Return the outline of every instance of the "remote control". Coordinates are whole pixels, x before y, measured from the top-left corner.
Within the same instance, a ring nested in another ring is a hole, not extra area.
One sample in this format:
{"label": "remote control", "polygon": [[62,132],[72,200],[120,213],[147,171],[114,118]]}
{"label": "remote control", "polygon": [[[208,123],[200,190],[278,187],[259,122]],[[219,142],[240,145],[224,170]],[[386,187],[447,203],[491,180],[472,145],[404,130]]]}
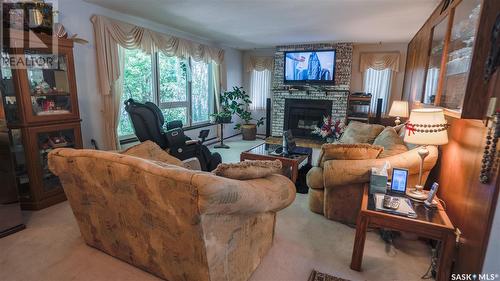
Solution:
{"label": "remote control", "polygon": [[393,209],[395,210],[399,208],[400,202],[399,198],[390,196],[385,194],[383,202],[383,207],[386,208]]}

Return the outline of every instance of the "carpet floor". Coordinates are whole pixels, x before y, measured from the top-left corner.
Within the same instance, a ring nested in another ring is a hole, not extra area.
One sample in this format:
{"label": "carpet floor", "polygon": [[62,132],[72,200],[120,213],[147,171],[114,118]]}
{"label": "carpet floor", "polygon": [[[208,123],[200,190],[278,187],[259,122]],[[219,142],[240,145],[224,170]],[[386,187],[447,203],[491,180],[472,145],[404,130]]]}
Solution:
{"label": "carpet floor", "polygon": [[[328,220],[322,216],[311,212],[307,206],[307,194],[297,194],[296,200],[287,208],[278,213],[274,245],[249,280],[256,281],[306,281],[313,269],[342,278],[353,280],[418,280],[426,271],[430,261],[430,250],[423,241],[399,238],[395,239],[395,247],[388,248],[376,232],[368,232],[366,240],[362,272],[352,271],[349,267],[355,233],[355,229],[339,223]],[[27,229],[0,239],[0,280],[159,280],[154,276],[86,245],[80,236],[79,230],[68,203],[64,202],[43,210],[35,212],[24,212]],[[230,158],[226,161],[239,157],[238,151],[252,144],[246,142],[238,144],[239,139],[228,143],[233,148],[225,151]]]}

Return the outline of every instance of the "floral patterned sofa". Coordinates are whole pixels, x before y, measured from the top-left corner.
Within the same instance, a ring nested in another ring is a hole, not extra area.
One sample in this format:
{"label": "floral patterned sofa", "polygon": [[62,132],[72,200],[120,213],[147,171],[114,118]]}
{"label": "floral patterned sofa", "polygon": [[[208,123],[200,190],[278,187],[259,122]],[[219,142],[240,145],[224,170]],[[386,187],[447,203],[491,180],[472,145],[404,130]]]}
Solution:
{"label": "floral patterned sofa", "polygon": [[[295,187],[288,178],[276,174],[252,180],[237,180],[221,177],[211,173],[189,170],[178,165],[154,160],[150,160],[124,154],[92,150],[56,149],[49,154],[49,168],[59,176],[85,242],[91,246],[167,280],[247,280],[259,264],[272,245],[273,241],[276,212],[290,205],[295,197]],[[157,152],[149,152],[153,157]]]}

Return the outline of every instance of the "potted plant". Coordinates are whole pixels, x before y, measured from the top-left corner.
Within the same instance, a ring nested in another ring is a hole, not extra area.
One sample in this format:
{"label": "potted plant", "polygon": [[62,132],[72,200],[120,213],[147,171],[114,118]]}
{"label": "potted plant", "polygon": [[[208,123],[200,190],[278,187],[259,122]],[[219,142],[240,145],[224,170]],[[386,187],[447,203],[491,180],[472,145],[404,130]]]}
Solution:
{"label": "potted plant", "polygon": [[[256,140],[257,127],[264,123],[264,118],[256,119],[252,118],[252,115],[248,108],[251,102],[250,98],[243,89],[243,87],[233,87],[232,91],[227,91],[222,94],[220,98],[222,111],[216,114],[219,114],[222,112],[228,112],[229,116],[235,113],[244,122],[236,124],[234,128],[241,131],[243,136],[243,140]],[[252,120],[257,121],[252,124]]]}
{"label": "potted plant", "polygon": [[217,113],[211,114],[212,123],[220,124],[224,124],[231,123],[232,115],[230,111],[226,111],[222,110],[221,111]]}
{"label": "potted plant", "polygon": [[231,98],[231,93],[229,92],[225,92],[221,94],[220,95],[220,108],[219,112],[211,114],[211,118],[212,118],[214,123],[220,124],[224,124],[231,123],[232,115],[234,113],[232,109],[230,108]]}

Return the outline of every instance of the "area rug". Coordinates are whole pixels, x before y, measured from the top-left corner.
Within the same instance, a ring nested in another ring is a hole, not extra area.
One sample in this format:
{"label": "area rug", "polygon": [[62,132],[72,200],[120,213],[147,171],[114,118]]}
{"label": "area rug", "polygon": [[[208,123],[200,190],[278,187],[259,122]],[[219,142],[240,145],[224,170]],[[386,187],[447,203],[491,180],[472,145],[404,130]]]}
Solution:
{"label": "area rug", "polygon": [[337,277],[327,274],[319,272],[315,270],[312,270],[311,274],[308,280],[309,281],[349,281],[349,280]]}

